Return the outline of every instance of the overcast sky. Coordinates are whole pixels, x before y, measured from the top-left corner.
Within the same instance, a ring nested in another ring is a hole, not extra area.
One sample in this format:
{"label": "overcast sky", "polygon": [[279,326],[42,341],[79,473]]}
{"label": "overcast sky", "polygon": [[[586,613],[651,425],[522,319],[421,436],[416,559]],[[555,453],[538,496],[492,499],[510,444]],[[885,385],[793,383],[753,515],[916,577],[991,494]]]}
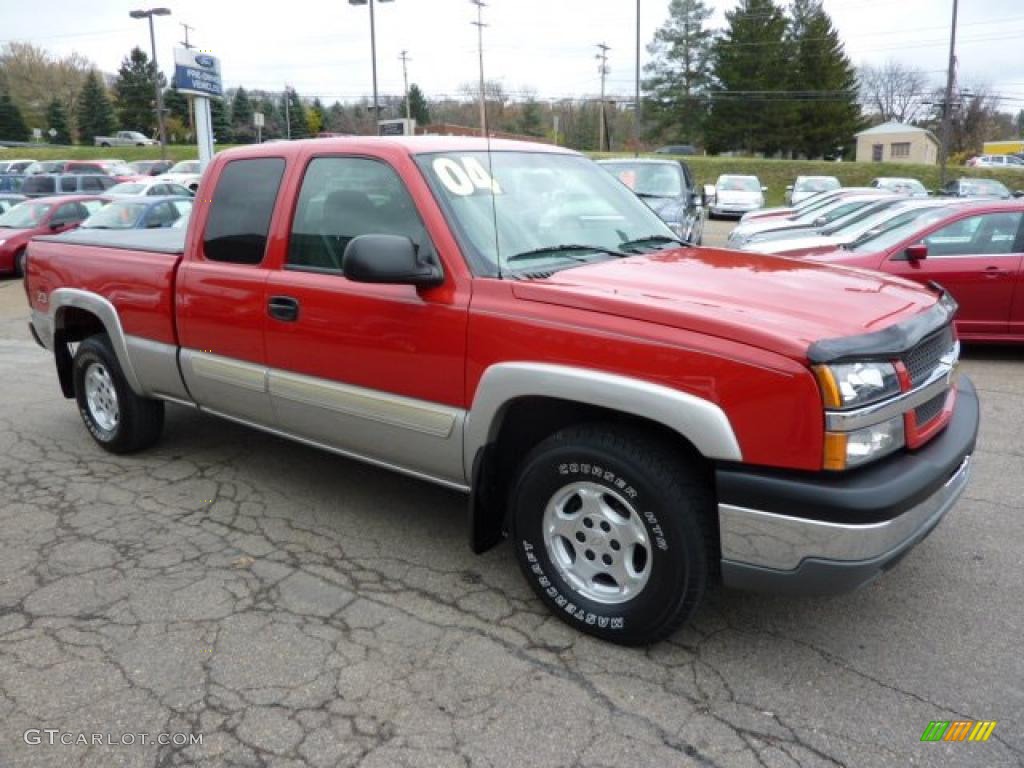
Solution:
{"label": "overcast sky", "polygon": [[[220,56],[226,85],[280,90],[286,82],[311,98],[354,100],[371,92],[368,9],[349,5],[348,0],[286,0],[282,2],[223,0],[166,0],[174,15],[157,19],[158,58],[165,73],[170,71],[173,44],[182,39],[181,21],[196,27],[191,42]],[[499,80],[514,94],[529,88],[542,98],[581,97],[598,92],[596,43],[611,45],[609,92],[628,96],[634,87],[635,0],[486,0],[484,37],[486,77]],[[402,93],[401,49],[410,51],[409,78],[431,95],[452,93],[477,77],[475,9],[468,0],[379,0],[376,9],[379,90],[383,93]],[[832,15],[854,64],[881,63],[890,58],[921,67],[939,84],[944,81],[952,0],[825,0],[825,9]],[[123,55],[136,43],[150,51],[146,22],[129,19],[128,11],[140,5],[119,0],[48,0],[40,5],[20,0],[0,0],[0,40],[27,40],[61,54],[79,51],[108,72],[115,72]],[[967,86],[988,85],[1006,97],[1003,108],[1014,112],[1024,107],[1024,0],[967,0],[960,3],[958,55],[960,84]],[[667,15],[668,0],[642,0],[641,31],[645,45]],[[733,0],[711,0],[716,27],[724,23],[723,11],[736,5]]]}

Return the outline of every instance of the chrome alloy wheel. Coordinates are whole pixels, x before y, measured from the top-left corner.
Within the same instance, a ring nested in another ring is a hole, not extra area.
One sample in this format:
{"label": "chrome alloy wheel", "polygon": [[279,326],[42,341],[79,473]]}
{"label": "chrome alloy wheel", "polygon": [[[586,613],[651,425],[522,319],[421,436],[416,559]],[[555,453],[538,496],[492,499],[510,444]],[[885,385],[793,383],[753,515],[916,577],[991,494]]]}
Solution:
{"label": "chrome alloy wheel", "polygon": [[583,481],[569,484],[561,488],[551,497],[544,511],[542,529],[548,554],[562,578],[580,595],[595,602],[605,604],[619,604],[634,598],[644,589],[651,573],[652,555],[649,534],[637,510],[619,494],[598,483]]}
{"label": "chrome alloy wheel", "polygon": [[98,427],[107,432],[115,430],[119,422],[120,415],[117,394],[111,377],[105,366],[101,363],[93,362],[88,367],[84,375],[86,400],[90,415]]}

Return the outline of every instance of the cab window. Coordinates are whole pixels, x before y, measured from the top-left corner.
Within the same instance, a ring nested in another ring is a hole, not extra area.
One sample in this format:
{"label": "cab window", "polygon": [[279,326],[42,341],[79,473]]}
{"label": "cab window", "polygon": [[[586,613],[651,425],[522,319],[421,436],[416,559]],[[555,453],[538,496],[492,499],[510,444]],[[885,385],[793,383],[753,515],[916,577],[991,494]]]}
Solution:
{"label": "cab window", "polygon": [[983,256],[1008,254],[1017,252],[1016,244],[1023,214],[1019,212],[1000,212],[967,217],[952,223],[932,233],[923,240],[928,247],[928,255],[935,258],[979,255]]}

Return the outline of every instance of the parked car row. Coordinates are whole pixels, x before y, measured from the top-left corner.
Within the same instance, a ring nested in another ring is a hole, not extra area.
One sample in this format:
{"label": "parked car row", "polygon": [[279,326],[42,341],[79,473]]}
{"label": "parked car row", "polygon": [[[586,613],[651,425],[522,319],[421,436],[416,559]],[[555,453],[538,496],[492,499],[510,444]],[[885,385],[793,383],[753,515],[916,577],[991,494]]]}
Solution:
{"label": "parked car row", "polygon": [[67,194],[58,196],[29,199],[22,196],[0,196],[0,274],[24,275],[26,247],[32,238],[41,235],[52,235],[75,229],[94,230],[151,229],[172,227],[181,219],[190,215],[193,202],[192,195],[141,196],[114,198],[104,196]]}

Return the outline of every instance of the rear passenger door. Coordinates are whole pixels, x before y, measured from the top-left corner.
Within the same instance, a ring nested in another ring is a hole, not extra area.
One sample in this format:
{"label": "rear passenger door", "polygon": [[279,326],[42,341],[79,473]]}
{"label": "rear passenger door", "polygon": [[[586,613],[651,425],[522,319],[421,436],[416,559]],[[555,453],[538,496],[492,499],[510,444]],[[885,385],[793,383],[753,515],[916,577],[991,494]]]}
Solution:
{"label": "rear passenger door", "polygon": [[192,398],[212,411],[264,426],[275,423],[266,382],[267,370],[263,342],[265,320],[264,287],[268,274],[264,263],[272,219],[286,164],[283,158],[269,157],[232,160],[222,167],[202,229],[202,239],[188,243],[189,256],[179,268],[176,296],[176,316],[181,352],[181,371]]}
{"label": "rear passenger door", "polygon": [[282,269],[272,273],[265,287],[266,343],[271,398],[281,427],[288,432],[375,461],[459,483],[463,483],[462,438],[467,301],[448,284],[435,288],[350,282],[342,273],[346,244],[359,235],[384,234],[408,237],[422,250],[437,253],[410,194],[397,172],[383,161],[363,157],[323,156],[312,158],[304,171]]}
{"label": "rear passenger door", "polygon": [[925,283],[933,281],[945,287],[960,305],[956,321],[959,332],[966,335],[1002,335],[1008,333],[1015,286],[1024,256],[1020,240],[1022,212],[1002,211],[966,216],[930,232],[921,241],[929,248],[925,260],[907,260],[904,254],[896,254],[887,271]]}

